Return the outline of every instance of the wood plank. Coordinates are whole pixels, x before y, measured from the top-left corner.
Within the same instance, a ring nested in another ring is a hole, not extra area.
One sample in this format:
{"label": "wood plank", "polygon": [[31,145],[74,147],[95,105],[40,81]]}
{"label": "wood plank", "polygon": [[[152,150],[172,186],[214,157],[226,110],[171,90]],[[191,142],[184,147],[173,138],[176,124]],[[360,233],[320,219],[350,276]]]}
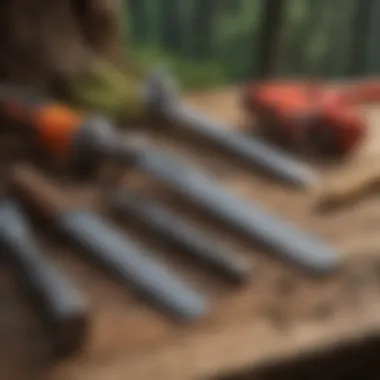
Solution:
{"label": "wood plank", "polygon": [[[46,342],[36,322],[28,314],[18,297],[14,286],[6,271],[1,282],[0,297],[3,293],[6,306],[1,316],[0,352],[10,354],[9,341],[14,346],[12,356],[20,359],[7,364],[11,373],[30,374],[35,372],[36,378],[75,380],[102,380],[137,379],[176,380],[201,379],[266,363],[320,350],[344,341],[359,340],[368,335],[379,332],[380,284],[380,255],[375,240],[380,222],[379,199],[375,197],[364,201],[355,207],[328,217],[318,216],[312,212],[312,195],[280,186],[263,178],[227,156],[189,140],[185,141],[165,130],[148,132],[158,145],[164,145],[168,150],[177,151],[221,181],[232,191],[264,204],[268,209],[287,218],[294,223],[318,234],[338,248],[345,247],[341,253],[344,264],[339,274],[327,279],[312,279],[295,269],[264,254],[251,243],[234,235],[226,228],[215,224],[185,205],[167,198],[160,188],[147,188],[147,182],[138,180],[131,173],[126,175],[125,182],[152,191],[180,210],[186,218],[192,219],[218,239],[231,246],[237,255],[249,258],[256,266],[255,276],[240,289],[233,289],[185,259],[180,252],[175,252],[143,233],[143,243],[157,250],[157,255],[175,267],[207,294],[213,302],[213,310],[205,319],[192,325],[181,325],[163,316],[89,266],[72,252],[54,242],[42,239],[56,261],[70,276],[89,299],[93,310],[91,335],[85,351],[81,357],[66,363],[59,363],[49,367],[35,365],[35,356],[40,357],[46,348]],[[223,121],[228,121],[233,125],[244,120],[238,108],[238,90],[225,90],[191,96],[186,101]],[[375,107],[367,107],[363,112],[367,115],[370,125],[370,134],[364,148],[352,161],[334,169],[318,167],[325,179],[343,172],[359,170],[380,156],[380,111]],[[94,190],[73,189],[73,196],[82,199]],[[135,226],[121,226],[131,228],[140,237],[142,230]],[[94,207],[100,194],[99,190],[93,198]],[[18,331],[15,339],[10,337],[10,332]],[[374,242],[369,250],[367,241]],[[355,250],[346,248],[355,246]]]}

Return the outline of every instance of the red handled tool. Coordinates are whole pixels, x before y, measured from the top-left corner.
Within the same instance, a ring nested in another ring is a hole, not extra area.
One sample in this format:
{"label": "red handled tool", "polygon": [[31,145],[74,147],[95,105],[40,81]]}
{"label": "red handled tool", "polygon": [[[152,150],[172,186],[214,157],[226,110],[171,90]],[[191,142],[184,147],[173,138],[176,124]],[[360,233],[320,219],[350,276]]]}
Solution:
{"label": "red handled tool", "polygon": [[294,82],[283,82],[270,82],[250,85],[245,93],[245,104],[250,114],[257,119],[259,132],[265,136],[285,144],[316,155],[342,158],[348,156],[358,148],[366,135],[367,125],[364,118],[354,106],[365,103],[380,101],[380,83],[376,82],[361,83],[340,89],[329,89],[322,83],[316,81]]}

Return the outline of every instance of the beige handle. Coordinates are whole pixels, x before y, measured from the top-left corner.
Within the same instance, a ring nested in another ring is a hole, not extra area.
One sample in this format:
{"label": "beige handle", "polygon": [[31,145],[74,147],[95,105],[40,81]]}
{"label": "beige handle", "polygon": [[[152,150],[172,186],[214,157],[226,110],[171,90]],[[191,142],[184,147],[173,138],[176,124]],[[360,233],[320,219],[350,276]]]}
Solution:
{"label": "beige handle", "polygon": [[365,197],[378,191],[380,192],[380,165],[379,164],[367,167],[360,167],[349,173],[337,176],[323,184],[317,193],[316,198],[316,207],[322,211],[330,211],[334,209],[354,204]]}

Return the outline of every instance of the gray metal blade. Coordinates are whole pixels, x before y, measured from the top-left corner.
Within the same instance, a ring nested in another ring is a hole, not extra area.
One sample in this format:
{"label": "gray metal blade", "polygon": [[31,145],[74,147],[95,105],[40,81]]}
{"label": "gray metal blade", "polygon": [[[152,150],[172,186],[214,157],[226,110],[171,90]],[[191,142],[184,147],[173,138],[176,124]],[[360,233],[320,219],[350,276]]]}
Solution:
{"label": "gray metal blade", "polygon": [[275,177],[298,187],[307,187],[312,185],[316,182],[318,178],[314,170],[307,165],[291,157],[286,153],[252,136],[244,135],[238,132],[232,131],[225,126],[189,107],[182,107],[178,104],[171,107],[166,107],[164,111],[165,115],[176,124],[177,128],[182,128],[190,131],[228,150],[237,156],[246,160],[255,166],[269,173]]}
{"label": "gray metal blade", "polygon": [[147,296],[159,306],[184,319],[192,319],[202,317],[207,311],[207,303],[204,297],[172,273],[162,264],[144,254],[143,250],[127,234],[118,232],[115,228],[91,213],[87,212],[68,212],[61,216],[58,225],[59,230],[68,236],[89,254],[91,258],[115,274],[122,280],[133,286],[143,294]]}
{"label": "gray metal blade", "polygon": [[172,155],[167,155],[150,146],[139,147],[127,140],[124,144],[125,155],[129,159],[133,154],[136,165],[139,169],[148,173],[153,177],[167,185],[184,198],[201,207],[221,220],[242,232],[262,245],[293,262],[316,273],[325,273],[336,269],[338,261],[334,250],[315,236],[302,231],[298,229],[290,223],[275,217],[257,204],[240,198],[225,190],[222,185],[210,179],[200,171],[191,168],[181,161],[180,157]]}

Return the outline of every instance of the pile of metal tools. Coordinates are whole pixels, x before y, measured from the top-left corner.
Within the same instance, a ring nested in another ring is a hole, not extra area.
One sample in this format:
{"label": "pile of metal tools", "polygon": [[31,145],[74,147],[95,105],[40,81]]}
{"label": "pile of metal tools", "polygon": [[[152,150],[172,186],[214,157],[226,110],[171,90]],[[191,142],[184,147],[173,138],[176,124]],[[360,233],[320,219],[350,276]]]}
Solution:
{"label": "pile of metal tools", "polygon": [[[90,315],[85,299],[55,267],[43,257],[30,225],[35,218],[46,221],[53,230],[79,249],[90,260],[99,263],[104,270],[129,288],[133,288],[162,310],[182,319],[195,320],[203,317],[210,309],[208,298],[164,264],[159,262],[129,234],[95,212],[73,202],[59,183],[37,169],[36,160],[34,164],[15,163],[7,170],[5,187],[0,203],[0,240],[4,254],[18,271],[28,290],[33,292],[41,308],[42,317],[46,319],[58,352],[67,355],[77,352],[85,343]],[[329,275],[339,268],[339,254],[316,236],[267,211],[260,205],[236,196],[200,170],[190,167],[182,158],[161,150],[152,144],[143,143],[120,133],[108,118],[87,112],[79,112],[28,90],[3,86],[0,90],[0,113],[4,125],[32,145],[39,158],[43,157],[53,167],[59,167],[81,175],[95,173],[104,160],[111,160],[146,174],[175,193],[188,203],[218,219],[231,229],[238,231],[266,250],[314,275]],[[142,94],[151,114],[167,123],[195,134],[244,159],[255,167],[295,187],[306,187],[318,181],[318,176],[310,167],[258,138],[244,135],[221,126],[195,111],[180,104],[178,95],[168,78],[160,73],[154,73],[146,82]],[[104,195],[108,207],[115,215],[136,218],[154,232],[164,237],[192,258],[235,284],[242,284],[254,269],[249,263],[237,258],[223,246],[165,205],[124,186],[117,186]]]}

